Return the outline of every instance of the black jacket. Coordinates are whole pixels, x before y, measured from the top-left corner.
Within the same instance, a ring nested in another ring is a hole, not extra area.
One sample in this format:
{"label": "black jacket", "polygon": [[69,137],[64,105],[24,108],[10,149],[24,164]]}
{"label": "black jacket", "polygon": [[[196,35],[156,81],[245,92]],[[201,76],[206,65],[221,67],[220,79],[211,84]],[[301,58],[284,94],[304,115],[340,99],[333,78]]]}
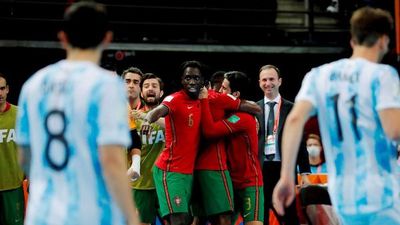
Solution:
{"label": "black jacket", "polygon": [[[265,137],[265,112],[264,108],[265,104],[264,98],[256,103],[262,108],[262,113],[256,115],[257,119],[259,123],[258,140],[258,145],[260,165],[263,166],[264,159],[265,157],[264,153]],[[281,105],[277,135],[278,147],[279,154],[282,158],[281,148],[282,144],[282,135],[284,126],[287,116],[293,107],[293,103],[289,101],[282,98],[282,103]],[[303,140],[300,145],[300,149],[297,158],[297,164],[299,165],[300,173],[310,173],[310,168],[308,156],[308,152],[307,152],[305,143]]]}

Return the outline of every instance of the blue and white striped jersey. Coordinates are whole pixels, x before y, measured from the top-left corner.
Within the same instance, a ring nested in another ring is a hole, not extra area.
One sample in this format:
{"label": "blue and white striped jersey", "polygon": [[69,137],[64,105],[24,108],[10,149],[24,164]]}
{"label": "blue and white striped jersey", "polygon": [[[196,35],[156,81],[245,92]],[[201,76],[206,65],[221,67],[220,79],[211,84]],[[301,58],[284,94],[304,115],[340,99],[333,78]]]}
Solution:
{"label": "blue and white striped jersey", "polygon": [[396,171],[396,151],[394,143],[385,135],[378,113],[381,110],[389,108],[400,108],[400,87],[398,73],[390,66],[370,62],[360,58],[356,59],[343,59],[312,69],[305,77],[301,88],[296,98],[296,102],[303,100],[311,102],[314,107],[313,114],[317,113],[328,168],[329,186],[332,202],[339,212],[349,214],[374,212],[392,205],[399,197],[399,178]]}
{"label": "blue and white striped jersey", "polygon": [[30,173],[30,193],[27,213],[26,224],[31,225],[58,224],[62,225],[75,224],[127,224],[121,211],[108,191],[102,173],[102,167],[99,160],[99,146],[111,144],[128,146],[130,142],[126,105],[127,99],[123,82],[109,72],[90,62],[74,62],[63,60],[39,71],[26,82],[21,91],[19,102],[20,109],[17,120],[17,141],[19,145],[30,147],[32,153]]}

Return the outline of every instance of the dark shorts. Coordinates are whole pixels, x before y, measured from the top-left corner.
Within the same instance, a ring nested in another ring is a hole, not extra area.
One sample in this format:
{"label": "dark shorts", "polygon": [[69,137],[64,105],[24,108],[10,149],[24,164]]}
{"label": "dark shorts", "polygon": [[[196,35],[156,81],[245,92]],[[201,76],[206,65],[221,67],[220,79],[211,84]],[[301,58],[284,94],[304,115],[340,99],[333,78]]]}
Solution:
{"label": "dark shorts", "polygon": [[156,191],[155,189],[150,190],[146,190],[132,189],[133,198],[134,198],[136,206],[138,210],[140,218],[141,223],[154,223],[156,220],[157,213],[158,207],[158,203]]}
{"label": "dark shorts", "polygon": [[0,191],[0,224],[15,225],[23,225],[24,219],[24,195],[22,185],[20,188],[4,191]]}

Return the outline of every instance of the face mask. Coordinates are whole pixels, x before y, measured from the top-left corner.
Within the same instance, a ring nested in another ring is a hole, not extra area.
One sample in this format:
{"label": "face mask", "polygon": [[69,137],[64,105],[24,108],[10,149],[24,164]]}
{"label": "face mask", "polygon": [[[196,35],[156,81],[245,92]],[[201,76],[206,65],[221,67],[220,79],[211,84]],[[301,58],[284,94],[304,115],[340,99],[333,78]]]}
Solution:
{"label": "face mask", "polygon": [[307,150],[310,156],[315,157],[319,156],[321,151],[321,148],[318,146],[313,146],[315,145],[307,147]]}

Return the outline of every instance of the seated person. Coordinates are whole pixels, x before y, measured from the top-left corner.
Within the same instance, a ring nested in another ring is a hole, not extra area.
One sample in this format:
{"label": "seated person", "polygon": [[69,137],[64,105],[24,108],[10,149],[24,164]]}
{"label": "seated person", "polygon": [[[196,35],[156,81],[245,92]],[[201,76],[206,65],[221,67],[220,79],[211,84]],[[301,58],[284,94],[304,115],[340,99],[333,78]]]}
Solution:
{"label": "seated person", "polygon": [[325,160],[323,148],[321,142],[320,136],[315,134],[309,134],[306,140],[307,149],[309,156],[309,158],[311,173],[315,174],[316,173],[327,173],[326,165]]}
{"label": "seated person", "polygon": [[[323,181],[320,176],[319,178],[314,180],[312,179],[314,184],[320,184],[318,185],[311,185],[301,188],[300,193],[300,198],[303,209],[308,222],[308,224],[317,225],[335,225],[339,224],[339,220],[332,208],[330,199],[327,187],[323,185],[327,180]],[[322,143],[319,135],[315,134],[316,132],[310,132],[306,137],[306,141],[307,149],[309,156],[310,168],[312,174],[316,174],[327,173],[326,165]]]}

